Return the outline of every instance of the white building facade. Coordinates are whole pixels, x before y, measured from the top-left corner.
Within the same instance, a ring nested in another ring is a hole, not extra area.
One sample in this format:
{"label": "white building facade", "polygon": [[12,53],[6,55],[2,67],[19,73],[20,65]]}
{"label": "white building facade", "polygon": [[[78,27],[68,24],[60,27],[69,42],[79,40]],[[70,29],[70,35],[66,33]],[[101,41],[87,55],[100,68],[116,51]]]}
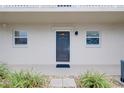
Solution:
{"label": "white building facade", "polygon": [[31,70],[43,73],[44,74],[57,75],[55,74],[77,75],[84,72],[89,71],[95,71],[102,72],[107,74],[116,75],[120,75],[120,62],[124,57],[124,6],[78,6],[72,5],[38,6],[18,5],[6,6],[0,6],[0,62],[6,64],[13,70]]}

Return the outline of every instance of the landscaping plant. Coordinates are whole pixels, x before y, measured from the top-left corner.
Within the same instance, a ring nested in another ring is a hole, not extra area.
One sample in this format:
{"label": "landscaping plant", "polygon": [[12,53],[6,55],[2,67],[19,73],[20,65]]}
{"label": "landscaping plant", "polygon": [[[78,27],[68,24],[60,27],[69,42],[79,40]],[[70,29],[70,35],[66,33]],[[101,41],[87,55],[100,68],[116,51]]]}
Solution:
{"label": "landscaping plant", "polygon": [[0,88],[26,88],[41,87],[47,87],[48,81],[48,79],[43,75],[37,74],[39,73],[28,72],[30,71],[26,72],[27,71],[13,72],[13,73],[9,71],[9,70],[6,65],[2,64],[0,64]]}
{"label": "landscaping plant", "polygon": [[46,82],[47,84],[47,79],[43,76],[38,75],[40,74],[33,74],[35,73],[20,71],[22,72],[16,72],[11,74],[10,77],[11,87],[18,88],[26,88],[41,87],[45,87]]}
{"label": "landscaping plant", "polygon": [[8,78],[9,71],[6,65],[4,64],[0,64],[0,80],[2,80]]}
{"label": "landscaping plant", "polygon": [[111,86],[108,80],[106,79],[104,74],[102,74],[94,72],[86,72],[85,74],[81,75],[80,80],[79,78],[79,83],[80,87],[93,88],[110,88]]}

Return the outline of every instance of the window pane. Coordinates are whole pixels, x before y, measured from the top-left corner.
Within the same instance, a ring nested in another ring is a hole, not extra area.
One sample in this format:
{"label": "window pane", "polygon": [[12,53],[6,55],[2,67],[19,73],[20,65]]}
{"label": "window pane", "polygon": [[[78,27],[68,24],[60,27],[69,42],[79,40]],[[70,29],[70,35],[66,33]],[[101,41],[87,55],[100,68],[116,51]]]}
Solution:
{"label": "window pane", "polygon": [[87,37],[99,37],[99,32],[95,31],[87,31]]}
{"label": "window pane", "polygon": [[27,44],[27,38],[15,38],[15,44]]}
{"label": "window pane", "polygon": [[87,38],[87,42],[86,40],[87,44],[97,44],[95,45],[99,44],[99,38]]}
{"label": "window pane", "polygon": [[15,36],[19,36],[17,37],[22,36],[27,36],[27,32],[15,31]]}

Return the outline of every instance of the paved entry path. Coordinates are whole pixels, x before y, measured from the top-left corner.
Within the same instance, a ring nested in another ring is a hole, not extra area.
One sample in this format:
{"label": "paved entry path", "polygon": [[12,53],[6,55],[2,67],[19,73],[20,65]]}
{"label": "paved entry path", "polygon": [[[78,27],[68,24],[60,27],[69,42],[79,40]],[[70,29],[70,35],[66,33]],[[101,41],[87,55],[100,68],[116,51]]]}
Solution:
{"label": "paved entry path", "polygon": [[50,82],[50,83],[49,87],[56,88],[76,88],[76,84],[74,79],[70,78],[60,78],[56,79],[52,79]]}

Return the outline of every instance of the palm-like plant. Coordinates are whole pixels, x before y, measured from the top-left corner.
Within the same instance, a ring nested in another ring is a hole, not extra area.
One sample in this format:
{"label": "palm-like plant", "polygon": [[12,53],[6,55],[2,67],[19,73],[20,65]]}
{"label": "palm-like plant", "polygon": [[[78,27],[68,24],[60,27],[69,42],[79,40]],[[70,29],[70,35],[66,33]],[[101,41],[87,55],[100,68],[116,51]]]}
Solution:
{"label": "palm-like plant", "polygon": [[47,79],[43,76],[38,75],[40,74],[34,74],[30,72],[26,72],[22,71],[20,72],[16,72],[11,74],[10,78],[11,82],[10,80],[11,84],[11,86],[17,88],[17,87],[21,88],[25,88],[40,87],[44,87],[47,81]]}
{"label": "palm-like plant", "polygon": [[111,86],[109,82],[110,81],[106,81],[108,80],[106,79],[104,74],[90,72],[86,72],[83,76],[82,74],[79,80],[79,83],[80,87],[93,88],[110,88]]}

